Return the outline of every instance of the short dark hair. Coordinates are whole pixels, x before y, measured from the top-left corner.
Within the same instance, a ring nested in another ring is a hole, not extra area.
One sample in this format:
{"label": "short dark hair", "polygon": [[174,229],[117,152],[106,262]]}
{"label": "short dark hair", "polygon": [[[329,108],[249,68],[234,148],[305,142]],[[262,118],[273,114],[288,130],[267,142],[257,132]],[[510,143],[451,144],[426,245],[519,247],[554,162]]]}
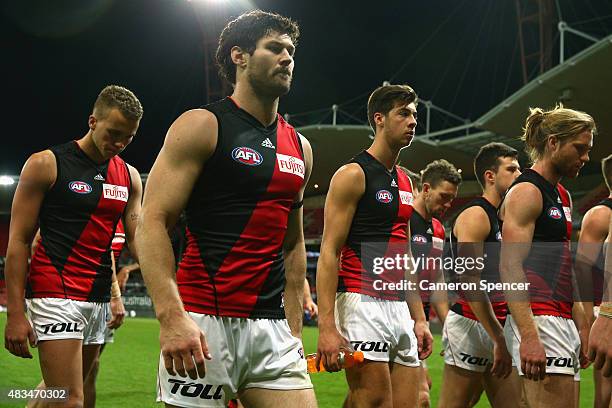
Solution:
{"label": "short dark hair", "polygon": [[130,120],[140,120],[143,115],[143,109],[141,103],[132,91],[124,87],[116,85],[109,85],[102,89],[95,102],[93,108],[94,113],[98,116],[98,119],[102,119],[106,117],[111,109],[116,108],[122,113],[124,117]]}
{"label": "short dark hair", "polygon": [[429,163],[423,171],[421,180],[423,184],[426,183],[430,184],[432,188],[437,187],[441,182],[446,181],[457,186],[461,183],[462,179],[461,175],[454,165],[444,159],[440,159]]}
{"label": "short dark hair", "polygon": [[421,188],[421,175],[417,173],[410,170],[403,166],[398,166],[409,178],[412,184],[413,188],[417,188],[419,191]]}
{"label": "short dark hair", "polygon": [[601,160],[603,161],[602,162],[602,171],[604,178],[604,180],[608,188],[608,189],[612,191],[612,154]]}
{"label": "short dark hair", "polygon": [[296,46],[299,35],[299,28],[297,23],[291,19],[274,13],[267,12],[260,10],[255,10],[243,14],[228,23],[221,33],[215,57],[217,66],[222,77],[232,84],[236,83],[236,67],[231,58],[231,50],[234,46],[238,47],[252,55],[256,47],[257,41],[273,32],[281,34],[287,34]]}
{"label": "short dark hair", "polygon": [[397,103],[401,103],[405,105],[418,102],[418,97],[415,91],[408,85],[384,85],[374,90],[368,99],[367,112],[369,124],[375,132],[376,130],[376,125],[374,119],[374,113],[380,113],[385,115],[393,109]]}
{"label": "short dark hair", "polygon": [[485,188],[485,183],[484,174],[487,170],[498,171],[500,163],[499,159],[507,157],[518,158],[518,154],[517,150],[503,143],[493,142],[485,145],[480,148],[474,160],[474,170],[477,180],[483,189]]}

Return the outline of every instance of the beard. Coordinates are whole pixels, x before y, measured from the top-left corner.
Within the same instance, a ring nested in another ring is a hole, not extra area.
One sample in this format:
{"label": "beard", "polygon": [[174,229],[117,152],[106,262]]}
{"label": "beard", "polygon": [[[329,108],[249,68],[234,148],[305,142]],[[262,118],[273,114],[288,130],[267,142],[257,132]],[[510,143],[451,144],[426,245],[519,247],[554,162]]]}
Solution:
{"label": "beard", "polygon": [[270,79],[265,73],[249,72],[247,79],[255,92],[259,95],[265,96],[273,98],[277,98],[286,94],[289,92],[291,83],[291,78],[286,82],[278,80],[275,73]]}

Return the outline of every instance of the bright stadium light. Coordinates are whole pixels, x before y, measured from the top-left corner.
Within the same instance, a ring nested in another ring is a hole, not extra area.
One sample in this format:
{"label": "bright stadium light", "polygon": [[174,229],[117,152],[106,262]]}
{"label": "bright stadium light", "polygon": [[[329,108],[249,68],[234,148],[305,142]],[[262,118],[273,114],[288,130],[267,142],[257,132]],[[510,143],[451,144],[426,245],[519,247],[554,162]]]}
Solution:
{"label": "bright stadium light", "polygon": [[15,181],[12,177],[4,175],[2,176],[0,176],[0,185],[7,186],[13,185],[15,182]]}

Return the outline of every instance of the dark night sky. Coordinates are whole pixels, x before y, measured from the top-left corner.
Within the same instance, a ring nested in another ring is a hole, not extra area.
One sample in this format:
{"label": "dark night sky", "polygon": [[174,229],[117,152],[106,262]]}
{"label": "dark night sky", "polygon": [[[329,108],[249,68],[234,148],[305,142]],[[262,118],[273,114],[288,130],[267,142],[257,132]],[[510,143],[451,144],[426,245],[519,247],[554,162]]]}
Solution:
{"label": "dark night sky", "polygon": [[[4,85],[2,125],[3,143],[0,149],[0,173],[17,174],[28,155],[49,146],[80,137],[85,133],[88,114],[99,90],[107,84],[116,83],[131,88],[139,97],[146,111],[138,135],[122,156],[142,172],[149,171],[168,127],[180,113],[205,102],[202,21],[205,31],[211,26],[222,26],[228,17],[201,10],[203,20],[198,20],[195,9],[203,9],[210,6],[185,0],[24,0],[4,2],[0,9],[1,56]],[[296,66],[292,92],[281,100],[280,112],[299,113],[355,99],[352,103],[341,105],[343,110],[365,120],[364,110],[367,94],[385,80],[411,84],[422,98],[463,117],[475,119],[522,86],[517,40],[516,2],[509,0],[353,1],[308,1],[250,0],[255,6],[292,17],[300,23],[302,33],[296,55]],[[560,0],[561,12],[565,20],[573,26],[600,38],[612,32],[612,3],[608,0]],[[572,54],[589,43],[571,38],[567,50]],[[291,122],[300,126],[307,119],[302,116]],[[240,14],[234,5],[231,15]],[[324,113],[311,117],[320,120]],[[246,0],[224,0],[235,3]]]}

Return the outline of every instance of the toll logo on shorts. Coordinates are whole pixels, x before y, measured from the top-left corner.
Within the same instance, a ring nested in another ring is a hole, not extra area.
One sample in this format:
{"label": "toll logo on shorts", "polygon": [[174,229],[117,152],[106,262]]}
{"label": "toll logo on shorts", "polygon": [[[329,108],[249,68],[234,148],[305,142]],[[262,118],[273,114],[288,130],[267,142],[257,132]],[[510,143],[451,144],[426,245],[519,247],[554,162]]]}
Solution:
{"label": "toll logo on shorts", "polygon": [[368,352],[368,351],[381,352],[388,352],[390,347],[389,343],[385,342],[365,341],[351,341],[354,350],[356,351],[358,350]]}
{"label": "toll logo on shorts", "polygon": [[461,358],[462,361],[472,365],[481,366],[485,366],[490,363],[488,358],[474,356],[464,353],[460,352]]}
{"label": "toll logo on shorts", "polygon": [[120,201],[127,202],[129,197],[128,190],[127,186],[120,186],[109,184],[103,183],[103,197],[107,199],[117,200]]}
{"label": "toll logo on shorts", "polygon": [[562,218],[562,214],[560,210],[556,207],[550,207],[548,211],[548,216],[553,219],[558,220]]}
{"label": "toll logo on shorts", "polygon": [[221,400],[223,397],[223,386],[221,385],[204,384],[175,379],[170,378],[167,382],[173,384],[170,392],[175,395],[178,393],[182,396],[194,398],[198,398],[208,400]]}
{"label": "toll logo on shorts", "polygon": [[386,190],[379,190],[376,194],[376,200],[384,204],[389,203],[393,200],[393,196],[392,193]]}
{"label": "toll logo on shorts", "polygon": [[293,156],[276,153],[279,170],[282,172],[296,175],[304,179],[305,171],[305,167],[304,162],[300,159]]}
{"label": "toll logo on shorts", "polygon": [[412,237],[412,242],[419,245],[426,245],[427,243],[428,242],[426,237],[420,234],[414,234]]}
{"label": "toll logo on shorts", "polygon": [[78,333],[82,331],[82,328],[79,328],[77,322],[70,323],[60,322],[62,323],[46,324],[41,326],[44,334],[49,334],[49,333],[53,334],[60,333]]}
{"label": "toll logo on shorts", "polygon": [[565,367],[573,368],[574,366],[573,359],[569,357],[568,358],[560,357],[548,357],[547,355],[547,365],[548,367],[552,367],[567,368]]}
{"label": "toll logo on shorts", "polygon": [[250,166],[257,166],[263,164],[263,156],[257,151],[251,148],[247,147],[235,147],[232,152],[232,158],[237,162]]}
{"label": "toll logo on shorts", "polygon": [[92,188],[88,183],[81,181],[71,181],[68,186],[70,190],[76,193],[81,194],[88,194],[92,192]]}

